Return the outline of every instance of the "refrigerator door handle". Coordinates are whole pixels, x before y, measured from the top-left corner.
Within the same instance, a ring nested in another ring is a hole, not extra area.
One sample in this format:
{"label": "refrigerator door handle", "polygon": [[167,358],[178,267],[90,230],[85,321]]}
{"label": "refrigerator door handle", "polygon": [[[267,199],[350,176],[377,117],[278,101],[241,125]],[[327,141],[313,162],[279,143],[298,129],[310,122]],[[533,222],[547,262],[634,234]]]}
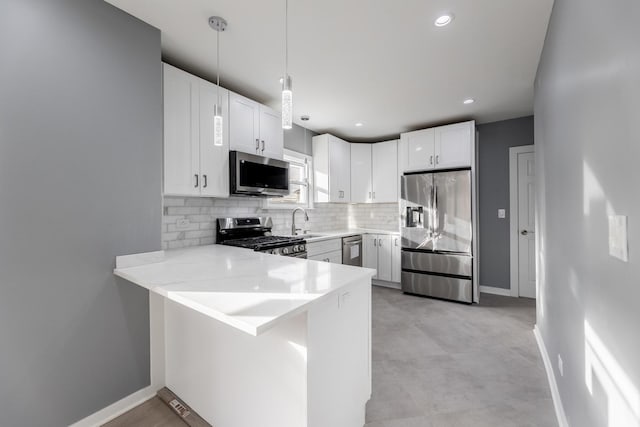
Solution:
{"label": "refrigerator door handle", "polygon": [[437,187],[435,184],[433,187],[433,205],[432,214],[433,220],[432,224],[433,224],[432,232],[435,238],[438,234],[439,228],[438,204],[438,198]]}

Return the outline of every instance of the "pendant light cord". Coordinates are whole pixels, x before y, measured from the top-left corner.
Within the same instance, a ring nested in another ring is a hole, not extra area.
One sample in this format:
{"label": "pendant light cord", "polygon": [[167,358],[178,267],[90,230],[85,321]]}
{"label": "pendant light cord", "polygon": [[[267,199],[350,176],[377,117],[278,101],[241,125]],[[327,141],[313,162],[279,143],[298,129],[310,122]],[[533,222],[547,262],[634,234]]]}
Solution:
{"label": "pendant light cord", "polygon": [[[218,31],[217,34],[217,56],[216,60],[217,76],[217,105],[216,110],[220,109],[220,36],[220,31]],[[216,111],[217,114],[221,114],[221,111]]]}
{"label": "pendant light cord", "polygon": [[285,86],[287,85],[286,80],[288,76],[288,0],[285,0],[285,71],[284,80]]}

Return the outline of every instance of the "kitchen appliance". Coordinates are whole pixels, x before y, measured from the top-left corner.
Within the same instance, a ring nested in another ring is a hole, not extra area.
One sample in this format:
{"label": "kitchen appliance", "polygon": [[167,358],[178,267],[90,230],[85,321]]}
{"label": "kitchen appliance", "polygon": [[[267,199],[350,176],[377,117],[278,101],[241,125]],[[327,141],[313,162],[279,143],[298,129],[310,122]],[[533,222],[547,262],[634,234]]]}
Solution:
{"label": "kitchen appliance", "polygon": [[468,168],[427,173],[407,173],[402,176],[401,185],[401,222],[402,262],[401,285],[403,292],[469,303],[473,302],[472,205],[471,172]]}
{"label": "kitchen appliance", "polygon": [[266,197],[280,197],[289,195],[289,163],[285,161],[237,151],[230,151],[230,193],[233,195]]}
{"label": "kitchen appliance", "polygon": [[216,242],[219,244],[247,248],[255,251],[278,255],[302,258],[307,258],[306,245],[306,241],[302,238],[298,236],[289,237],[287,236],[274,236],[271,234],[272,226],[272,221],[270,217],[248,217],[246,218],[218,218],[216,221]]}
{"label": "kitchen appliance", "polygon": [[362,267],[363,264],[362,259],[362,235],[346,237],[342,238],[342,264],[355,266]]}

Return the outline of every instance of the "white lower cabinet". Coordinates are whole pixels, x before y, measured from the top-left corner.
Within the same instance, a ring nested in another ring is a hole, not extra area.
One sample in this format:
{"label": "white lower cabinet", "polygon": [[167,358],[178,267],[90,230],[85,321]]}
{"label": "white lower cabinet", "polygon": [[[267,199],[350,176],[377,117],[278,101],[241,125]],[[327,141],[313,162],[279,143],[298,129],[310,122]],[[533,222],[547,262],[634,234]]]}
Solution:
{"label": "white lower cabinet", "polygon": [[311,260],[342,264],[342,242],[340,238],[336,239],[332,239],[318,242],[307,243],[307,259]]}
{"label": "white lower cabinet", "polygon": [[391,245],[392,245],[391,252],[392,256],[391,275],[391,282],[401,283],[401,252],[400,235],[393,235]]}
{"label": "white lower cabinet", "polygon": [[[363,267],[376,269],[377,273],[373,279],[392,282],[390,281],[394,281],[394,241],[397,241],[397,236],[389,234],[365,234],[363,237]],[[399,282],[399,276],[397,281]]]}

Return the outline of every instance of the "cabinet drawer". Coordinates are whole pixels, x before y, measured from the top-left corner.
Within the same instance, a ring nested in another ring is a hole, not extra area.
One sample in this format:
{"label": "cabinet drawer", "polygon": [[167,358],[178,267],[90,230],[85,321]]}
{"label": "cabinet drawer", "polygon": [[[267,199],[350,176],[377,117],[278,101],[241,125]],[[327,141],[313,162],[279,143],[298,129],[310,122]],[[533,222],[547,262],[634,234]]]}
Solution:
{"label": "cabinet drawer", "polygon": [[308,256],[307,259],[317,261],[329,262],[331,263],[342,264],[342,250],[337,250],[339,251],[334,251],[326,253],[319,254],[312,256]]}
{"label": "cabinet drawer", "polygon": [[307,253],[309,259],[317,255],[334,251],[342,251],[342,246],[341,239],[332,239],[323,241],[310,243],[307,244]]}

